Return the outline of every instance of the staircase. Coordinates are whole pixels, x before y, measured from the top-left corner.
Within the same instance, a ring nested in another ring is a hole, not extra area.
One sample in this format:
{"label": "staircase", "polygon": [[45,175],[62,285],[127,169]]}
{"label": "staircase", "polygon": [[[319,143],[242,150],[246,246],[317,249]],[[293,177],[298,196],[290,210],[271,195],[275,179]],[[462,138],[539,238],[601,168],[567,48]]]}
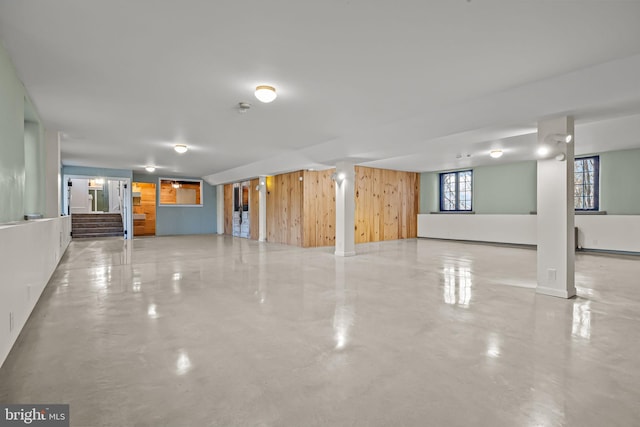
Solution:
{"label": "staircase", "polygon": [[72,214],[72,238],[90,238],[114,236],[123,236],[124,232],[121,214],[117,213],[87,214],[78,214]]}

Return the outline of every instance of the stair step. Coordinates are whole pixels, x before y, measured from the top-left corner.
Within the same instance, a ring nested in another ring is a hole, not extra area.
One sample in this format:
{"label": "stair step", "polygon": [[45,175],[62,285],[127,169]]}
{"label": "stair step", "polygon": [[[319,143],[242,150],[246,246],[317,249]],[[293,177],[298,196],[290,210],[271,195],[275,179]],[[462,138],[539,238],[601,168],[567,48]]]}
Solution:
{"label": "stair step", "polygon": [[121,230],[123,229],[122,224],[118,224],[110,226],[104,226],[100,224],[95,225],[93,224],[87,226],[83,225],[78,225],[74,227],[71,228],[72,231],[81,230],[91,230],[95,231],[110,230]]}
{"label": "stair step", "polygon": [[111,214],[92,214],[72,214],[72,230],[73,238],[95,238],[100,237],[123,236],[124,230],[121,216],[119,213]]}
{"label": "stair step", "polygon": [[122,222],[87,222],[85,223],[73,223],[72,226],[73,229],[80,228],[90,228],[103,227],[101,228],[108,227],[122,227]]}
{"label": "stair step", "polygon": [[70,221],[75,222],[105,222],[122,221],[122,218],[118,217],[95,218],[93,218],[89,217],[87,218],[74,218]]}
{"label": "stair step", "polygon": [[124,232],[102,232],[100,233],[85,233],[76,235],[76,233],[74,233],[73,238],[83,238],[104,237],[111,237],[122,236]]}

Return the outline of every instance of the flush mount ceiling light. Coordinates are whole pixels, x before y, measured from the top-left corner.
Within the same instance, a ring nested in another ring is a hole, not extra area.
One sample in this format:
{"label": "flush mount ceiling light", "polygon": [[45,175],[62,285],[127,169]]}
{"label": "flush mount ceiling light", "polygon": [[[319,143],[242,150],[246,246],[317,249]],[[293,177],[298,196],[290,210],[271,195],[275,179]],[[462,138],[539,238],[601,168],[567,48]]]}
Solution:
{"label": "flush mount ceiling light", "polygon": [[495,158],[495,159],[499,158],[503,155],[503,151],[498,149],[499,150],[494,150],[490,151],[490,157]]}
{"label": "flush mount ceiling light", "polygon": [[182,144],[176,144],[174,147],[174,149],[177,153],[182,154],[186,152],[187,152],[188,148],[186,145]]}
{"label": "flush mount ceiling light", "polygon": [[145,166],[145,170],[150,173],[154,172],[156,168],[157,167],[153,166],[149,165],[150,166]]}
{"label": "flush mount ceiling light", "polygon": [[176,189],[180,188],[181,184],[180,186],[180,183],[174,181],[172,184],[172,187]]}
{"label": "flush mount ceiling light", "polygon": [[255,94],[256,98],[260,101],[264,103],[269,103],[276,99],[277,95],[276,90],[273,86],[265,85],[260,85],[256,87]]}

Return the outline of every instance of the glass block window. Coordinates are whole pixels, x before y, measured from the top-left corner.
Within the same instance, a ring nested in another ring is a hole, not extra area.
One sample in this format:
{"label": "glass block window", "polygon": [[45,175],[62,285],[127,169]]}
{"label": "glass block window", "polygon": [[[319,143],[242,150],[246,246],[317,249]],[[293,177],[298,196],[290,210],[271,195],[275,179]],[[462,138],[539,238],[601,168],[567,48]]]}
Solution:
{"label": "glass block window", "polygon": [[440,173],[440,211],[472,211],[472,182],[473,174],[471,170],[465,171],[461,171],[445,173]]}
{"label": "glass block window", "polygon": [[599,210],[599,156],[579,158],[575,159],[574,172],[574,205],[576,210]]}

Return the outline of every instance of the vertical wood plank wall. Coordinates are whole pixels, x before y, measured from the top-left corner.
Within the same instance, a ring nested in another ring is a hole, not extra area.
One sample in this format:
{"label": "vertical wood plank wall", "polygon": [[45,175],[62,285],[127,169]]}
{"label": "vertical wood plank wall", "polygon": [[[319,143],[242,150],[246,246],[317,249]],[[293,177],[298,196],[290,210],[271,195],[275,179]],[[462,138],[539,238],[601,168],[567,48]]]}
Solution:
{"label": "vertical wood plank wall", "polygon": [[303,240],[303,182],[299,179],[305,174],[301,171],[267,177],[267,241],[274,243],[280,243],[298,246],[302,246]]}
{"label": "vertical wood plank wall", "polygon": [[224,234],[232,235],[233,217],[233,184],[225,184],[224,187]]}
{"label": "vertical wood plank wall", "polygon": [[303,204],[303,247],[310,247],[331,246],[335,246],[335,222],[336,218],[335,205],[335,184],[331,177],[335,169],[320,171],[304,171]]}
{"label": "vertical wood plank wall", "polygon": [[[335,184],[331,177],[335,169],[320,171],[300,171],[267,177],[267,207],[266,218],[268,242],[306,247],[335,246]],[[417,173],[362,167],[356,166],[355,201],[355,242],[361,243],[417,237],[417,223],[419,188],[419,177]],[[259,234],[259,192],[255,189],[259,182],[258,178],[250,181],[249,207],[250,221],[250,238],[257,241]],[[224,186],[225,202],[225,234],[232,234],[232,223],[233,187],[231,183]]]}
{"label": "vertical wood plank wall", "polygon": [[145,220],[134,220],[134,236],[149,235],[155,235],[156,221],[156,184],[152,183],[144,183],[134,182],[132,186],[132,192],[139,192],[142,196],[139,198],[133,197],[133,213],[138,214],[145,214]]}
{"label": "vertical wood plank wall", "polygon": [[249,221],[250,226],[249,233],[250,233],[249,238],[252,240],[259,240],[259,191],[255,189],[259,186],[259,179],[254,179],[250,181],[249,188]]}
{"label": "vertical wood plank wall", "polygon": [[355,166],[356,177],[355,190],[355,243],[361,243],[410,238],[417,238],[417,222],[419,191],[419,177],[418,173]]}

